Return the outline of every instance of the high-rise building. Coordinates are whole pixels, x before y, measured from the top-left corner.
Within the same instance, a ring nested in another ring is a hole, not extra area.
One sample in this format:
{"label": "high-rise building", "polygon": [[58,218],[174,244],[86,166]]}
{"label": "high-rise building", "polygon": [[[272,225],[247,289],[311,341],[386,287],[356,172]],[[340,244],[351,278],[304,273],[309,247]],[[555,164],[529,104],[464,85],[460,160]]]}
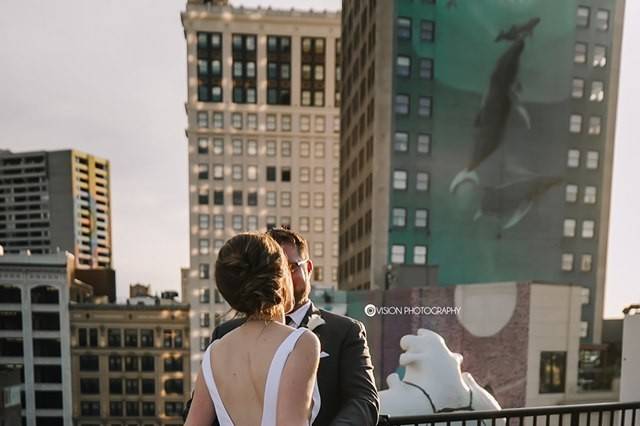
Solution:
{"label": "high-rise building", "polygon": [[20,372],[23,425],[31,426],[42,425],[60,426],[72,424],[70,335],[69,316],[69,303],[76,289],[73,277],[74,259],[67,252],[41,255],[5,254],[0,257],[0,368],[14,369]]}
{"label": "high-rise building", "polygon": [[337,255],[339,154],[340,52],[340,13],[286,10],[234,8],[219,2],[189,0],[182,16],[187,45],[188,97],[186,104],[188,120],[190,234],[190,270],[183,298],[191,307],[192,368],[194,373],[198,370],[202,352],[207,347],[212,329],[229,309],[215,289],[213,272],[217,251],[228,238],[242,231],[263,231],[274,226],[289,225],[307,237],[315,267],[313,279],[318,287],[335,287],[337,280]]}
{"label": "high-rise building", "polygon": [[342,18],[343,72],[341,118],[340,227],[340,289],[361,289],[535,280],[584,286],[582,337],[591,343],[600,341],[603,306],[614,139],[624,0],[574,0],[551,3],[537,0],[476,2],[459,0],[343,2]]}
{"label": "high-rise building", "polygon": [[39,151],[16,153],[0,150],[0,243],[7,253],[17,253],[29,250],[33,255],[68,251],[74,255],[79,269],[107,269],[112,267],[110,184],[109,161],[74,150],[57,151]]}
{"label": "high-rise building", "polygon": [[133,303],[124,305],[106,304],[74,304],[70,306],[72,394],[74,424],[85,425],[139,424],[161,426],[182,424],[182,412],[190,391],[189,342],[187,338],[189,334],[188,306],[167,300],[156,299],[156,304]]}

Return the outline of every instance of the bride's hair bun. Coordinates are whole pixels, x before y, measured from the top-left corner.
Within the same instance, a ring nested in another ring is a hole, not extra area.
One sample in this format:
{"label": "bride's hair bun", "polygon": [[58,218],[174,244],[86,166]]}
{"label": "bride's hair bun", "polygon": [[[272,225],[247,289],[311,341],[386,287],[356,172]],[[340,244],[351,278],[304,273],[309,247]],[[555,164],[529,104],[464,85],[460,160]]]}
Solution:
{"label": "bride's hair bun", "polygon": [[275,316],[279,310],[284,308],[286,292],[283,286],[283,277],[288,272],[285,268],[287,260],[282,249],[274,239],[265,234],[253,233],[243,233],[235,236],[226,242],[219,252],[215,266],[215,279],[217,287],[220,292],[233,309],[248,316],[258,316],[262,318],[270,318]]}

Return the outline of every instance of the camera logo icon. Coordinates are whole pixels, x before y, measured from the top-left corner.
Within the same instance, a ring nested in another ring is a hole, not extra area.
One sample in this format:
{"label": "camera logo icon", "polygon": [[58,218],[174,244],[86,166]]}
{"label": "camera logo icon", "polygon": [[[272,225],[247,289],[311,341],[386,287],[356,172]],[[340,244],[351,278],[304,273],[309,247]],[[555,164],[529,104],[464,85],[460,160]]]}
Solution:
{"label": "camera logo icon", "polygon": [[369,304],[364,307],[364,313],[369,317],[373,317],[376,313],[377,309],[376,308],[373,304]]}

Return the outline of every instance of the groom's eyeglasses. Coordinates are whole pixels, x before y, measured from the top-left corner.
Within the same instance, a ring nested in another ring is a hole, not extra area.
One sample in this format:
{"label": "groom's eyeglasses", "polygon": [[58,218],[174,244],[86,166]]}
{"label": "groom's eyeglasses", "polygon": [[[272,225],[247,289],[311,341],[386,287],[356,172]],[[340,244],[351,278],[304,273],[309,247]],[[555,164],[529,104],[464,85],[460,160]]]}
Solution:
{"label": "groom's eyeglasses", "polygon": [[304,265],[310,260],[308,259],[304,259],[296,262],[289,262],[288,265],[291,272],[293,274],[300,268]]}

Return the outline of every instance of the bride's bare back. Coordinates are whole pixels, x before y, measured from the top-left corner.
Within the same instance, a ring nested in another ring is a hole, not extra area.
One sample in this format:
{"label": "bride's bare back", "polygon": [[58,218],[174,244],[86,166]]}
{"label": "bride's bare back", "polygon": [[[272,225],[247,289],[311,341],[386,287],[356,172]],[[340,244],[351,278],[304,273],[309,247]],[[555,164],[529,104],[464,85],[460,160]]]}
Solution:
{"label": "bride's bare back", "polygon": [[[224,406],[235,425],[260,425],[263,414],[267,376],[276,351],[282,343],[295,329],[278,322],[249,321],[220,340],[211,351],[211,363],[214,380]],[[309,331],[302,335],[289,356],[282,372],[278,395],[268,396],[277,399],[277,426],[308,426],[311,409],[313,389],[318,365],[320,345],[316,336]],[[210,426],[215,415],[213,405],[201,372],[198,376],[193,401],[186,424],[187,426],[200,425]]]}

